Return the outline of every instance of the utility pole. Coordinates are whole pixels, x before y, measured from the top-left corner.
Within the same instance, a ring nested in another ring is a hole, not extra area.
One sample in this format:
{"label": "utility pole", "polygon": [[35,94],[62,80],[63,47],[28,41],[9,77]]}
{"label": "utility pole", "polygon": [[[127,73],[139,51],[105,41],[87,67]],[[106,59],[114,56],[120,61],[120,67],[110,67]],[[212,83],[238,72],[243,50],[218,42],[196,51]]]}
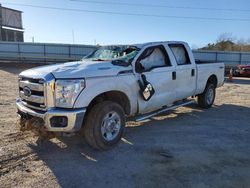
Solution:
{"label": "utility pole", "polygon": [[2,28],[2,6],[0,3],[0,41],[3,41],[3,38],[2,33],[3,35]]}
{"label": "utility pole", "polygon": [[72,28],[72,34],[73,44],[75,44],[75,39],[74,30]]}

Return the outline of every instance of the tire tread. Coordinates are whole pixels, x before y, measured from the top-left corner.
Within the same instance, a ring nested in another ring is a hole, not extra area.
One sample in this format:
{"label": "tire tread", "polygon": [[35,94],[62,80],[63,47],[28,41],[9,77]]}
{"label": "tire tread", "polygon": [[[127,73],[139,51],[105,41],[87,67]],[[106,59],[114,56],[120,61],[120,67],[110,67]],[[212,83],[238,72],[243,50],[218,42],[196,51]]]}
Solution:
{"label": "tire tread", "polygon": [[[115,141],[115,143],[109,144],[103,142],[102,138],[100,138],[98,123],[101,123],[97,121],[99,121],[101,117],[100,117],[103,112],[103,111],[107,111],[111,109],[111,108],[115,108],[121,112],[123,117],[120,118],[124,118],[122,121],[123,121],[123,124],[125,124],[125,116],[122,107],[118,104],[111,101],[103,101],[93,106],[89,113],[88,114],[86,119],[85,124],[83,128],[83,132],[86,142],[91,146],[96,149],[101,150],[105,150],[109,149],[118,141]],[[125,127],[122,125],[123,126],[122,129]]]}
{"label": "tire tread", "polygon": [[[213,83],[207,83],[206,87],[203,93],[199,95],[198,96],[198,104],[201,108],[205,108],[205,109],[209,108],[213,105],[214,99],[212,103],[213,104],[208,104],[206,101],[206,93],[209,87],[212,85],[214,89],[214,95],[216,95],[215,86]],[[214,97],[215,99],[215,96]]]}

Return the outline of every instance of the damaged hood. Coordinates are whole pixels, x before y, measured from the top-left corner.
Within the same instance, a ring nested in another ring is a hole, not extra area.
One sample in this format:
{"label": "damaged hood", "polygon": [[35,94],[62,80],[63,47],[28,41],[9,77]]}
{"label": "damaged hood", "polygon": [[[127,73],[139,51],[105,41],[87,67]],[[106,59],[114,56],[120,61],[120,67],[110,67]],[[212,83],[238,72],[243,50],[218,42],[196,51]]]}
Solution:
{"label": "damaged hood", "polygon": [[52,73],[56,79],[73,78],[71,79],[79,78],[97,77],[102,76],[114,76],[119,74],[119,72],[123,71],[132,70],[131,66],[126,67],[122,66],[113,65],[110,61],[90,61],[84,60],[82,61],[72,62],[60,64],[43,66],[30,69],[27,70],[20,73],[20,77],[21,76],[36,78],[45,78],[48,74]]}

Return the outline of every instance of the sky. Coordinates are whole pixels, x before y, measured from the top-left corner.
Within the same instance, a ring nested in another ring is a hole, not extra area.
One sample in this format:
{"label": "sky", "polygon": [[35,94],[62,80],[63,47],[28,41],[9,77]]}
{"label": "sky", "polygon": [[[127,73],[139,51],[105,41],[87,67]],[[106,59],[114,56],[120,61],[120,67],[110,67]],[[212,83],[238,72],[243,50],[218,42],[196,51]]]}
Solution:
{"label": "sky", "polygon": [[[250,0],[244,0],[157,0],[153,1],[145,0],[91,0],[87,1],[75,0],[4,0],[0,2],[3,6],[23,11],[23,22],[25,42],[31,42],[33,37],[36,42],[41,42],[79,44],[98,44],[102,45],[115,44],[127,44],[140,43],[154,41],[180,40],[188,42],[192,48],[196,48],[204,46],[209,43],[215,42],[219,35],[226,33],[230,33],[239,39],[250,39]],[[27,5],[42,6],[72,9],[123,13],[130,14],[156,15],[165,16],[173,16],[176,18],[170,17],[142,16],[131,15],[107,14],[93,12],[71,11],[29,7],[21,5],[15,5],[15,3]],[[158,6],[137,6],[132,4],[152,4]],[[190,17],[198,17],[203,19],[190,19]],[[202,18],[216,18],[210,20]],[[224,20],[226,19],[237,19],[235,20]],[[203,8],[201,9],[192,9],[194,8]],[[120,3],[126,3],[121,5]]]}

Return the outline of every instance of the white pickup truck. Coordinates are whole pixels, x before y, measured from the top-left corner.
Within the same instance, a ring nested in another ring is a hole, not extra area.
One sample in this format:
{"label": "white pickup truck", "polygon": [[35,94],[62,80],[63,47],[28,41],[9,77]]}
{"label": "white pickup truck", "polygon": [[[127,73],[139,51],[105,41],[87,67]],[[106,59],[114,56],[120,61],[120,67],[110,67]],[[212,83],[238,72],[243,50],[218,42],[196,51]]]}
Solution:
{"label": "white pickup truck", "polygon": [[39,67],[27,70],[19,74],[19,97],[16,102],[21,125],[23,126],[35,121],[40,122],[39,126],[44,127],[46,131],[59,132],[73,132],[78,131],[82,128],[86,142],[95,148],[102,150],[108,149],[117,143],[121,138],[124,131],[126,117],[131,116],[136,117],[137,120],[143,120],[162,112],[181,106],[189,104],[191,100],[185,100],[190,97],[197,97],[199,106],[203,108],[210,108],[215,100],[216,88],[222,86],[224,82],[224,63],[209,63],[195,62],[192,52],[187,43],[183,42],[155,42],[150,43],[131,45],[117,45],[100,47],[91,54],[85,57],[80,61]]}

